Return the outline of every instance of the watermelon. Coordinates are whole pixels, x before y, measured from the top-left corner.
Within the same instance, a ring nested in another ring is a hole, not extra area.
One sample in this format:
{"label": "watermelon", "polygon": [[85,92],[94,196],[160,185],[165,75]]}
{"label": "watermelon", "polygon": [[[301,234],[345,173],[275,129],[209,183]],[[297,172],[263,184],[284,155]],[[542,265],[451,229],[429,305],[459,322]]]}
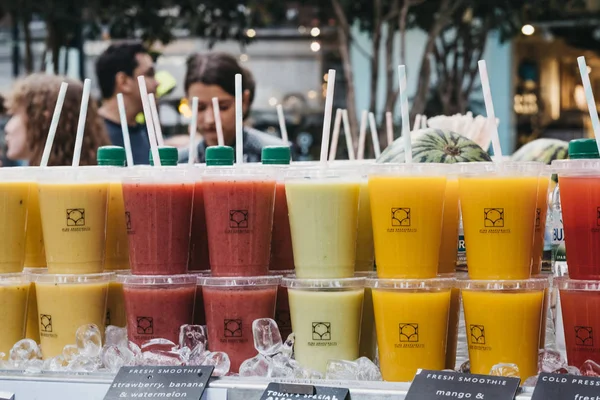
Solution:
{"label": "watermelon", "polygon": [[516,151],[511,158],[512,161],[535,161],[542,162],[546,164],[551,164],[552,161],[557,160],[566,159],[568,156],[568,142],[562,140],[545,138],[541,138],[532,141],[526,144]]}
{"label": "watermelon", "polygon": [[[451,131],[438,129],[428,128],[411,133],[413,162],[420,163],[450,163],[448,164],[463,162],[492,161],[488,153],[473,141],[457,133]],[[389,146],[383,152],[376,162],[380,163],[401,163],[405,162],[404,144],[404,138],[398,138]]]}

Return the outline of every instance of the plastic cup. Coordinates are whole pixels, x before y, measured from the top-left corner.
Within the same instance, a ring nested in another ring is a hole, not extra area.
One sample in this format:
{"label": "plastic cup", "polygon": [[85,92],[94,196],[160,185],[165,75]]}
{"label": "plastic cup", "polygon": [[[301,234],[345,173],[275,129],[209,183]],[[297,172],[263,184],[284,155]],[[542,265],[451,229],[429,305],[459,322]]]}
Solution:
{"label": "plastic cup", "polygon": [[0,170],[0,218],[3,222],[0,226],[0,273],[7,273],[22,272],[25,260],[26,231],[27,223],[27,213],[29,206],[30,189],[33,185],[37,173],[37,169],[28,170],[24,168],[18,168],[13,170],[9,168],[4,168]]}
{"label": "plastic cup", "polygon": [[27,213],[27,227],[25,251],[25,267],[34,268],[46,268],[47,264],[46,262],[44,242],[40,210],[39,197],[39,191],[37,182],[33,182],[30,189]]}
{"label": "plastic cup", "polygon": [[461,288],[465,317],[471,372],[475,374],[488,374],[493,366],[500,363],[512,363],[518,366],[522,382],[538,373],[538,354],[545,290],[548,285],[548,279],[530,279],[526,280],[483,281],[467,280],[457,280],[457,286]]}
{"label": "plastic cup", "polygon": [[281,280],[281,276],[264,276],[260,277],[199,277],[199,282],[202,286],[208,333],[208,343],[210,351],[222,351],[229,355],[231,363],[231,372],[237,373],[242,362],[255,356],[257,352],[254,346],[252,327],[254,320],[264,318],[273,318],[276,304],[277,289]]}
{"label": "plastic cup", "polygon": [[438,275],[439,253],[442,236],[442,228],[446,187],[448,165],[434,164],[403,164],[374,166],[369,173],[369,186],[373,224],[373,229],[378,277],[383,278],[404,278],[425,279],[434,278]]}
{"label": "plastic cup", "polygon": [[539,275],[542,271],[542,259],[544,247],[544,242],[546,230],[546,220],[548,209],[548,192],[550,181],[550,171],[547,167],[539,178],[537,201],[534,230],[533,257],[532,271],[530,275],[534,276]]}
{"label": "plastic cup", "polygon": [[[364,292],[364,297],[362,315],[359,351],[359,357],[366,357],[374,361],[376,360],[377,344],[377,338],[373,302],[372,289],[369,287],[365,287]],[[365,278],[377,278],[376,272],[357,272],[355,276]]]}
{"label": "plastic cup", "polygon": [[202,175],[204,170],[204,165],[195,164],[194,198],[192,216],[191,240],[190,244],[189,271],[203,271],[210,270],[207,229],[204,203]]}
{"label": "plastic cup", "polygon": [[295,336],[294,354],[296,359],[302,366],[325,373],[328,360],[355,360],[359,357],[360,334],[364,295],[364,278],[326,279],[306,279],[284,278],[283,283],[288,289],[288,293],[292,326]]}
{"label": "plastic cup", "polygon": [[[123,284],[117,281],[117,276],[115,275],[109,284],[107,297],[106,318],[105,324],[107,326],[111,325],[121,327],[127,327],[127,319],[124,295]],[[117,271],[111,271],[118,275],[126,275],[130,273],[130,270],[115,270]]]}
{"label": "plastic cup", "polygon": [[554,282],[560,293],[564,332],[566,344],[567,364],[580,368],[585,361],[590,360],[600,363],[600,341],[597,336],[597,332],[600,332],[600,281],[573,280],[566,278],[556,278]]}
{"label": "plastic cup", "polygon": [[456,280],[447,278],[436,278],[423,280],[401,279],[369,279],[366,284],[372,289],[379,350],[380,369],[384,380],[400,382],[411,381],[419,368],[434,370],[444,370],[446,363],[446,345],[449,313],[451,302],[451,289]]}
{"label": "plastic cup", "polygon": [[262,276],[268,274],[271,254],[271,242],[276,180],[270,175],[268,168],[218,167],[211,167],[206,169],[203,179],[203,190],[211,270],[214,276]]}
{"label": "plastic cup", "polygon": [[349,278],[354,276],[356,256],[359,199],[360,195],[360,176],[355,169],[322,169],[318,168],[308,169],[290,168],[285,182],[296,272],[297,278]]}
{"label": "plastic cup", "polygon": [[565,237],[565,242],[570,278],[580,280],[600,280],[600,274],[600,229],[600,160],[564,160],[560,162],[553,162],[552,167],[559,177],[560,196]]}
{"label": "plastic cup", "polygon": [[105,256],[105,270],[119,272],[129,269],[129,244],[126,214],[124,203],[122,183],[121,184],[121,176],[129,171],[120,167],[120,169],[114,168],[114,174],[111,173],[108,193],[106,235]]}
{"label": "plastic cup", "polygon": [[[278,326],[283,339],[284,341],[292,332],[292,327],[288,294],[287,287],[280,283],[277,290],[277,298],[275,312],[275,320]],[[294,277],[294,270],[283,270],[281,271],[271,271],[269,275],[275,276]]]}
{"label": "plastic cup", "polygon": [[[35,282],[31,281],[30,284],[28,299],[25,337],[33,340],[37,343],[40,343],[39,322],[38,324],[39,316],[37,306],[37,299],[35,287]],[[24,268],[23,274],[27,275],[33,273],[47,273],[47,268]]]}
{"label": "plastic cup", "polygon": [[39,317],[40,342],[44,360],[61,354],[65,345],[74,343],[76,331],[81,325],[94,324],[98,326],[101,332],[104,332],[108,286],[114,274],[108,273],[77,275],[61,275],[46,273],[30,273],[31,280],[35,282]]}
{"label": "plastic cup", "polygon": [[447,180],[445,195],[442,231],[442,237],[439,254],[439,261],[438,274],[451,274],[455,272],[457,265],[459,229],[459,210],[458,187],[458,179],[450,175]]}
{"label": "plastic cup", "polygon": [[40,208],[48,272],[52,274],[89,274],[102,272],[104,267],[105,240],[109,173],[115,168],[105,167],[53,167],[39,169],[38,182]]}
{"label": "plastic cup", "polygon": [[178,343],[180,326],[193,323],[193,318],[197,277],[193,275],[117,275],[117,281],[122,283],[123,287],[127,320],[127,331],[129,340],[141,346],[145,341],[156,338],[163,338]]}
{"label": "plastic cup", "polygon": [[14,344],[25,337],[28,297],[30,284],[25,275],[21,273],[11,273],[9,274],[0,274],[0,304],[2,304],[2,311],[0,311],[0,326],[2,330],[0,337],[0,352],[8,354]]}
{"label": "plastic cup", "polygon": [[531,277],[533,257],[533,250],[539,177],[544,167],[542,163],[532,162],[503,162],[501,163],[470,163],[460,164],[459,193],[464,229],[465,243],[468,250],[467,259],[469,278],[474,279],[508,279],[523,280]]}
{"label": "plastic cup", "polygon": [[129,242],[130,266],[133,274],[146,275],[169,275],[186,274],[188,267],[193,198],[194,194],[193,172],[190,168],[167,167],[162,168],[150,167],[128,169],[128,173],[123,178],[123,193]]}

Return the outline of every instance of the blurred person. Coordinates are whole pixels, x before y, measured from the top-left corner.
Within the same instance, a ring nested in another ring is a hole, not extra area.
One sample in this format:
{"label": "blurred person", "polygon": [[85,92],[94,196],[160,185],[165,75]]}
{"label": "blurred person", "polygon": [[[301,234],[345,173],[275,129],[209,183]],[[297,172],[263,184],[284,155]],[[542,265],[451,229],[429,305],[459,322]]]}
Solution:
{"label": "blurred person", "polygon": [[148,93],[155,94],[158,84],[155,78],[154,61],[146,48],[139,42],[114,43],[100,55],[96,62],[96,73],[103,100],[99,113],[103,118],[111,141],[113,145],[123,146],[123,138],[117,99],[117,94],[122,93],[124,101],[133,157],[135,164],[148,164],[150,147],[145,124],[139,124],[136,120],[136,116],[143,111],[142,101],[138,84],[138,76],[144,76]]}
{"label": "blurred person", "polygon": [[[235,74],[242,74],[243,80],[243,117],[245,121],[248,116],[255,95],[256,85],[254,79],[250,71],[241,67],[236,58],[230,54],[215,52],[203,54],[194,54],[188,58],[185,82],[185,90],[190,106],[194,97],[198,97],[198,130],[202,137],[197,148],[197,162],[205,162],[205,151],[207,146],[217,145],[216,127],[212,100],[215,96],[219,101],[219,107],[225,145],[235,147],[236,128],[235,115]],[[245,162],[261,162],[262,147],[273,145],[291,145],[275,136],[244,126],[243,131],[243,150]]]}
{"label": "blurred person", "polygon": [[[7,159],[27,161],[30,166],[39,166],[40,164],[61,84],[64,81],[69,83],[48,164],[50,166],[71,165],[74,151],[78,121],[83,90],[83,84],[79,81],[64,77],[40,73],[36,73],[17,81],[12,92],[8,98],[8,110],[11,117],[6,126]],[[90,98],[88,108],[81,154],[80,165],[97,165],[96,154],[98,147],[110,144],[102,119],[99,115],[97,105],[94,99]]]}

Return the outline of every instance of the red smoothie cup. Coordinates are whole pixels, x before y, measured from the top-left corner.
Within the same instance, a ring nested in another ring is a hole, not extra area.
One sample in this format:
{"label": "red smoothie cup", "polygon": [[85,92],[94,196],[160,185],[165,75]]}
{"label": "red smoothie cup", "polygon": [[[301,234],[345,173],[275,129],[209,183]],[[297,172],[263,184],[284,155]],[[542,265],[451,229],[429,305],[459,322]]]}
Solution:
{"label": "red smoothie cup", "polygon": [[231,362],[231,372],[237,373],[242,362],[257,355],[254,345],[252,326],[254,320],[264,318],[273,318],[276,305],[277,290],[281,280],[281,276],[262,276],[258,277],[204,277],[197,279],[202,286],[208,334],[208,345],[210,351],[220,351],[228,354]]}
{"label": "red smoothie cup", "polygon": [[195,297],[197,281],[197,275],[184,275],[118,275],[117,281],[123,283],[124,294],[127,319],[128,340],[140,345],[149,339],[162,338],[178,343],[180,326],[193,323]]}
{"label": "red smoothie cup", "polygon": [[594,334],[600,332],[600,281],[573,280],[566,278],[556,278],[554,282],[560,293],[567,358],[568,364],[579,368],[585,361],[590,360],[600,363],[600,341]]}
{"label": "red smoothie cup", "polygon": [[201,175],[204,170],[204,165],[194,165],[195,176],[194,183],[194,193],[191,234],[189,268],[190,271],[201,271],[210,270],[206,221],[204,205],[203,186]]}
{"label": "red smoothie cup", "polygon": [[123,179],[123,191],[129,242],[131,274],[138,275],[165,275],[186,274],[188,267],[192,208],[194,193],[194,186],[192,178],[193,171],[189,168],[171,167],[135,167],[128,170]]}
{"label": "red smoothie cup", "polygon": [[273,171],[268,168],[211,167],[206,169],[202,184],[206,219],[211,270],[213,276],[260,276],[267,275],[269,269],[276,179],[268,174]]}

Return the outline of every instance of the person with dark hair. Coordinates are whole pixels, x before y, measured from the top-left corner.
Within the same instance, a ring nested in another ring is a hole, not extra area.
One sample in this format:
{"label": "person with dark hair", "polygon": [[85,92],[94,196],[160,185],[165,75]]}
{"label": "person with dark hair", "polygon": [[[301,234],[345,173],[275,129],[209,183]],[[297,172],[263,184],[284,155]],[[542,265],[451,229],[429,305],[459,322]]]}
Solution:
{"label": "person with dark hair", "polygon": [[112,143],[123,147],[123,139],[117,100],[117,94],[123,94],[133,156],[135,164],[148,164],[150,146],[145,125],[136,123],[136,116],[143,110],[140,92],[138,84],[138,76],[144,76],[148,92],[155,94],[158,84],[155,78],[154,61],[146,48],[139,42],[114,43],[104,51],[96,61],[96,72],[103,100],[99,113],[103,118]]}
{"label": "person with dark hair", "polygon": [[[185,80],[185,89],[190,105],[192,97],[198,97],[198,129],[203,138],[198,145],[198,162],[205,162],[205,149],[209,146],[217,145],[217,137],[212,98],[218,98],[225,145],[235,147],[236,128],[235,123],[235,74],[242,74],[243,88],[243,115],[245,120],[248,116],[255,94],[256,84],[250,71],[240,66],[236,58],[231,55],[224,53],[213,52],[204,54],[194,54],[187,60],[187,70]],[[273,145],[290,145],[279,138],[244,126],[243,135],[243,150],[245,162],[261,162],[262,147]]]}

